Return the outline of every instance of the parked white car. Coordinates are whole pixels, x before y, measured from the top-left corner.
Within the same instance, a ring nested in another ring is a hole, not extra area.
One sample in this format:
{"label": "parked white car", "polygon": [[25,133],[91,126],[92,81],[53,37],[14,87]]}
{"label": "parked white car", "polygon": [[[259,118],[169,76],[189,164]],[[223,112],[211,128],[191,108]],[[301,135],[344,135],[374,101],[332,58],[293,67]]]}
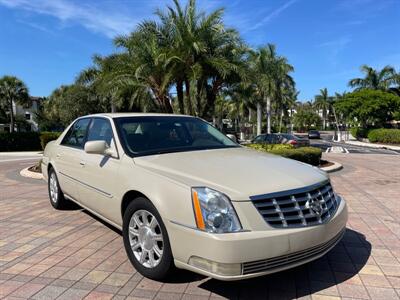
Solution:
{"label": "parked white car", "polygon": [[134,267],[143,275],[155,279],[161,279],[169,275],[175,267],[189,270],[223,280],[235,280],[258,276],[294,267],[316,259],[324,255],[338,243],[344,233],[347,219],[346,201],[334,192],[326,173],[309,165],[277,156],[259,152],[240,146],[203,120],[189,116],[127,113],[123,114],[101,114],[82,117],[73,122],[57,140],[49,143],[44,152],[42,167],[44,177],[48,182],[50,202],[57,209],[62,208],[68,200],[72,200],[110,224],[122,230],[123,239],[127,254]]}

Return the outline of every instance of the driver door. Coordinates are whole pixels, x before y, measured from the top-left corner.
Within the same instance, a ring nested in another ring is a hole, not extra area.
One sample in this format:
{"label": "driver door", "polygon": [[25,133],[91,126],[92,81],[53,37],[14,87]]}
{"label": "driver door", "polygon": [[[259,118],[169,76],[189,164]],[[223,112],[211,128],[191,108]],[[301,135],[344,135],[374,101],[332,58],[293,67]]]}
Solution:
{"label": "driver door", "polygon": [[89,127],[86,142],[99,140],[103,140],[114,150],[115,156],[108,156],[101,154],[91,154],[83,152],[81,159],[81,163],[80,180],[84,183],[81,187],[80,192],[82,204],[92,210],[111,220],[114,211],[117,206],[115,200],[115,193],[116,183],[118,179],[118,173],[120,162],[114,139],[114,135],[110,120],[102,117],[94,117]]}

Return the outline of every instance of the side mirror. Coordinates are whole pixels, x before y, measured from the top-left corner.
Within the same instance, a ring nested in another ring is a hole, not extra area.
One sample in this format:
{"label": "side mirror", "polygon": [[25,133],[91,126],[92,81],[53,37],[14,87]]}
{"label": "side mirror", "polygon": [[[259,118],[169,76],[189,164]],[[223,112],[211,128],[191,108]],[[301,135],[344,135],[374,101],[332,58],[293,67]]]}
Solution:
{"label": "side mirror", "polygon": [[86,153],[91,154],[99,154],[107,156],[111,156],[114,155],[114,151],[110,148],[106,142],[102,140],[97,140],[93,141],[90,141],[85,143],[84,149]]}
{"label": "side mirror", "polygon": [[233,141],[237,143],[237,139],[235,135],[231,134],[227,134],[226,136]]}

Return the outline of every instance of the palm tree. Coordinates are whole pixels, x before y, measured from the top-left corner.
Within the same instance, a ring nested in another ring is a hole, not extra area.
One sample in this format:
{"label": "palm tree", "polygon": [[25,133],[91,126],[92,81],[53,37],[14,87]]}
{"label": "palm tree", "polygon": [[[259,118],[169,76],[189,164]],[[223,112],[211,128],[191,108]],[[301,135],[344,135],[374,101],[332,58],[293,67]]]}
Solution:
{"label": "palm tree", "polygon": [[28,104],[30,100],[27,85],[26,87],[25,83],[16,77],[12,76],[5,76],[0,79],[0,101],[2,105],[5,109],[9,111],[10,115],[10,132],[14,132],[14,124],[15,122],[13,105],[17,104],[24,105]]}
{"label": "palm tree", "polygon": [[[266,103],[267,133],[271,133],[271,98],[275,98],[274,99],[280,112],[282,113],[283,109],[284,94],[290,89],[294,88],[294,81],[289,73],[293,71],[293,67],[288,63],[285,57],[277,55],[275,46],[269,43],[266,47],[262,47],[257,50],[250,53],[250,61],[252,62],[253,80],[255,81],[256,89],[256,95],[262,102]],[[260,112],[260,106],[258,106],[258,112]],[[258,128],[261,120],[258,120]]]}
{"label": "palm tree", "polygon": [[326,123],[328,115],[328,111],[329,113],[331,111],[333,98],[328,95],[328,91],[327,88],[322,88],[324,89],[320,89],[320,94],[319,94],[315,96],[314,107],[318,110],[318,114],[321,110],[322,112],[323,128],[325,131],[326,127]]}
{"label": "palm tree", "polygon": [[389,91],[390,91],[398,96],[400,96],[400,71],[398,72],[394,71],[391,80],[392,85],[389,89]]}
{"label": "palm tree", "polygon": [[[242,58],[246,48],[241,40],[237,31],[225,27],[222,18],[224,10],[218,9],[208,14],[197,9],[195,0],[190,0],[183,9],[178,1],[174,0],[175,7],[169,7],[166,15],[158,10],[158,14],[164,26],[173,32],[169,35],[172,41],[168,46],[173,48],[173,53],[179,58],[174,65],[178,101],[180,107],[183,107],[183,85],[185,86],[188,108],[188,112],[207,118],[213,117],[215,103],[217,96],[227,85],[238,82],[246,78],[246,66]],[[196,99],[195,103],[192,103],[192,94]]]}
{"label": "palm tree", "polygon": [[365,78],[357,78],[351,79],[348,83],[350,87],[355,88],[355,90],[367,89],[380,90],[387,90],[393,80],[393,76],[395,72],[394,68],[389,65],[380,70],[373,69],[372,67],[366,65],[362,65],[360,69],[365,74]]}
{"label": "palm tree", "polygon": [[146,94],[153,98],[159,110],[163,112],[173,113],[169,91],[173,83],[174,76],[174,62],[180,59],[173,55],[173,51],[168,44],[168,28],[163,27],[152,21],[145,21],[139,25],[139,28],[128,36],[122,36],[115,39],[115,44],[123,50],[123,53],[119,55],[119,59],[118,68],[112,73],[116,80],[123,84],[131,85],[142,94]]}
{"label": "palm tree", "polygon": [[101,102],[109,109],[111,108],[111,112],[115,112],[119,109],[138,111],[147,111],[154,107],[153,99],[150,96],[148,90],[142,88],[138,88],[138,82],[131,83],[133,82],[128,83],[120,78],[118,75],[125,63],[124,60],[128,58],[123,54],[113,54],[103,57],[96,54],[93,58],[93,66],[90,67],[81,71],[76,80],[76,84],[84,85],[93,89],[100,98]]}

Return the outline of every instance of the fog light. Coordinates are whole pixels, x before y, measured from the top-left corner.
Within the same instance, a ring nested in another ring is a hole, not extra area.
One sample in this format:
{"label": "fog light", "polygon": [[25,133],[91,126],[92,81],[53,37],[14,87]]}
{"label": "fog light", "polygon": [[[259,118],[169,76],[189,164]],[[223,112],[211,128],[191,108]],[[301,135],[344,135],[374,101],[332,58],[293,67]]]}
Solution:
{"label": "fog light", "polygon": [[189,265],[193,266],[202,270],[215,274],[225,276],[230,276],[241,275],[242,271],[241,264],[239,263],[232,264],[226,263],[220,263],[208,260],[207,259],[195,256],[192,256],[189,260]]}

